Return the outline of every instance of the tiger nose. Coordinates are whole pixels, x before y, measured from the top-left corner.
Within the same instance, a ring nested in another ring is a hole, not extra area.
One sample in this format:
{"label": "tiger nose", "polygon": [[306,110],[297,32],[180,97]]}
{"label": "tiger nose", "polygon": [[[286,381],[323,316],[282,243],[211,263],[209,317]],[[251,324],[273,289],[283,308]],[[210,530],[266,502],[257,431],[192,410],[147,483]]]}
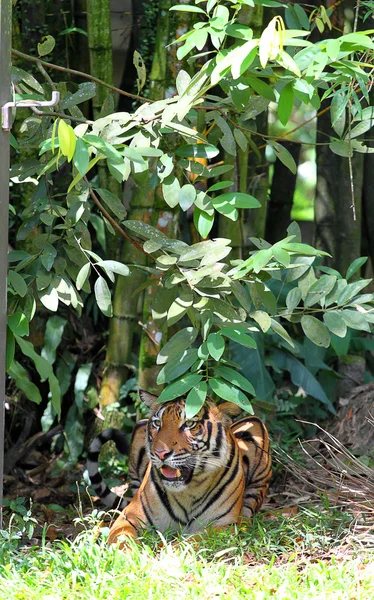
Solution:
{"label": "tiger nose", "polygon": [[160,460],[165,460],[172,452],[172,450],[166,449],[156,449],[155,447],[154,451],[157,456]]}

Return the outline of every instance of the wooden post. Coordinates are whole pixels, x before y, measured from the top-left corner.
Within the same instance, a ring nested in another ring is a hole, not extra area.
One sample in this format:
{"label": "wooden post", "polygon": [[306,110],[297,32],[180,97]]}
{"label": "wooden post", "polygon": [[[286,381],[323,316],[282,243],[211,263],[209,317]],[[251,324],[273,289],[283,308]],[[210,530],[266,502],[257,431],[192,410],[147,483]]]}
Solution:
{"label": "wooden post", "polygon": [[[5,361],[7,313],[6,307],[7,289],[7,268],[8,234],[9,186],[9,133],[0,128],[0,527],[2,527],[3,481],[4,451],[4,410],[5,388]],[[11,50],[11,0],[0,0],[0,107],[10,100],[10,72]]]}

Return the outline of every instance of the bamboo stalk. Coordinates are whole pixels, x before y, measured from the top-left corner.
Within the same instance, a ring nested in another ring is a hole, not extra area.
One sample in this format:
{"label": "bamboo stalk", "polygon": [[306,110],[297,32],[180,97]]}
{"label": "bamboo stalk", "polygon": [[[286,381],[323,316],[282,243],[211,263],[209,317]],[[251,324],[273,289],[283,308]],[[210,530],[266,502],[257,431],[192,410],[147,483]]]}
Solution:
{"label": "bamboo stalk", "polygon": [[[107,82],[109,85],[113,86],[113,67],[112,44],[110,13],[110,4],[109,0],[87,0],[87,18],[88,40],[90,67],[91,74],[97,79]],[[122,186],[109,172],[103,160],[98,163],[99,183],[101,188],[109,190],[120,199],[122,194]],[[101,85],[97,85],[96,94],[92,101],[94,117],[97,118],[101,112],[102,108],[110,93],[108,89]],[[118,260],[121,248],[120,238],[116,235],[111,235],[107,237],[107,252],[110,257]]]}

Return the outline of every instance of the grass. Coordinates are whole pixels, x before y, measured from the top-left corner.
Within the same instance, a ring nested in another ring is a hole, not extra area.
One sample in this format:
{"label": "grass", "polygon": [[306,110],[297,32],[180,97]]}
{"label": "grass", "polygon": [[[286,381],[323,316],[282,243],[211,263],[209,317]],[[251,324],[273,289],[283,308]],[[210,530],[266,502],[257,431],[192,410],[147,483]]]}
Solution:
{"label": "grass", "polygon": [[134,544],[127,554],[105,545],[105,540],[97,542],[90,518],[86,522],[87,530],[80,533],[74,542],[58,541],[51,544],[43,538],[40,548],[17,548],[6,540],[0,550],[0,598],[6,600],[68,600],[135,599],[139,600],[236,599],[262,600],[273,598],[280,600],[309,599],[361,600],[374,598],[374,560],[373,539],[367,526],[358,534],[358,520],[351,514],[334,509],[319,506],[300,510],[297,514],[267,513],[257,516],[252,525],[238,528],[233,532],[212,532],[199,543],[181,539],[171,541],[155,534],[148,534],[139,545]]}

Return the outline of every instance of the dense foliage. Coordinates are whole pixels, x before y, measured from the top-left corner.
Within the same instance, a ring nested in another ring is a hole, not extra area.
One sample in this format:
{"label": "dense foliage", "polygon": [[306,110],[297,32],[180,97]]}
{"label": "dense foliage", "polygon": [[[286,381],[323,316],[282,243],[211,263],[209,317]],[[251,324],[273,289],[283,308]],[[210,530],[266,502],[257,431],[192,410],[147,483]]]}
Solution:
{"label": "dense foliage", "polygon": [[[314,30],[331,30],[330,13],[322,6],[307,14],[302,7],[268,0],[198,0],[190,4],[173,6],[171,10],[193,13],[193,26],[176,40],[178,60],[186,59],[186,70],[180,69],[175,81],[176,95],[155,101],[141,100],[133,112],[114,112],[110,97],[95,120],[87,120],[79,107],[96,96],[98,88],[93,81],[64,85],[53,82],[43,67],[44,81],[17,66],[12,69],[17,100],[46,99],[57,88],[62,96],[55,112],[41,111],[23,119],[13,140],[15,159],[10,173],[14,191],[24,182],[34,187],[22,210],[12,208],[13,248],[10,253],[7,365],[9,375],[32,402],[42,402],[39,385],[31,381],[24,365],[32,364],[42,381],[48,381],[50,402],[44,414],[46,429],[61,412],[61,401],[69,386],[74,366],[71,356],[55,357],[67,320],[66,315],[49,317],[41,356],[26,338],[39,305],[53,313],[74,309],[78,315],[93,308],[93,297],[104,316],[113,316],[111,288],[116,276],[125,277],[138,268],[150,277],[136,292],[153,287],[152,314],[155,326],[172,328],[166,343],[166,328],[159,336],[157,384],[166,385],[159,400],[169,400],[186,393],[190,417],[198,411],[207,394],[230,400],[251,411],[250,394],[261,410],[273,400],[274,386],[266,372],[263,347],[265,341],[271,346],[267,361],[274,371],[289,371],[292,382],[333,411],[333,404],[315,376],[318,370],[332,371],[324,361],[326,349],[347,337],[347,329],[370,332],[374,295],[362,293],[370,280],[355,278],[366,259],[356,259],[344,276],[321,263],[326,253],[302,243],[299,228],[293,223],[280,241],[272,245],[260,238],[251,238],[253,248],[247,256],[230,259],[231,239],[219,237],[207,239],[216,226],[217,218],[236,222],[244,211],[261,207],[255,196],[236,189],[232,158],[245,151],[260,156],[256,140],[262,138],[270,153],[294,173],[297,165],[283,142],[257,130],[256,119],[266,111],[270,103],[276,103],[279,121],[286,126],[294,106],[309,105],[318,110],[323,100],[330,99],[331,123],[336,135],[330,141],[331,152],[346,157],[351,167],[352,153],[374,153],[359,137],[372,127],[374,119],[369,93],[372,75],[371,60],[374,47],[369,31],[353,32],[314,43],[309,39]],[[96,169],[104,164],[119,185],[130,180],[145,190],[154,189],[170,210],[193,213],[194,225],[202,241],[189,242],[175,239],[146,222],[128,219],[120,196],[100,185]],[[107,239],[118,231],[147,256],[148,264],[126,264],[106,252]],[[83,399],[93,364],[81,366],[75,376],[75,406],[69,417],[75,428],[81,427]],[[284,18],[277,14],[259,36],[245,23],[248,11],[257,6],[284,8]],[[51,35],[38,45],[39,58],[51,53],[55,44]],[[145,82],[144,63],[137,54],[138,94]],[[17,162],[17,152],[38,148],[39,156]],[[294,339],[298,322],[306,339],[303,345]]]}

